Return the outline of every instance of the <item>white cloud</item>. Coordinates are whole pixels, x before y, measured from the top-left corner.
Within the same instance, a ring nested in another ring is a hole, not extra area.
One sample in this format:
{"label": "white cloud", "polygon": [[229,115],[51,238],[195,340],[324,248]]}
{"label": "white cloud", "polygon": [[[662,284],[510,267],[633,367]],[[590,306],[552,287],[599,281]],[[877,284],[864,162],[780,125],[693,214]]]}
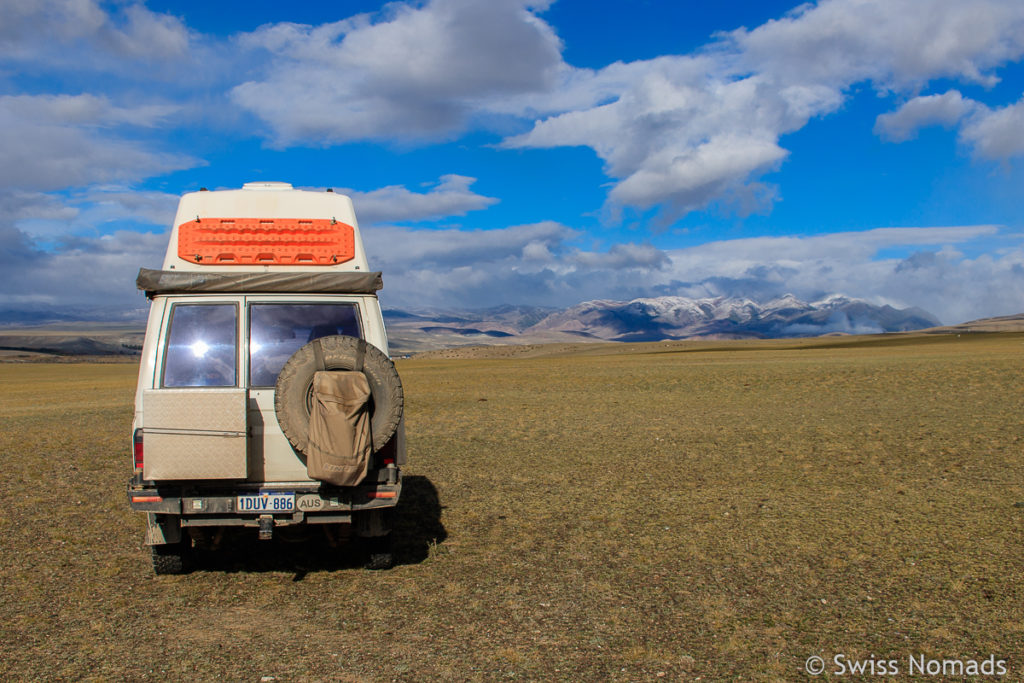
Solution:
{"label": "white cloud", "polygon": [[[710,202],[745,195],[752,185],[757,194],[764,194],[762,186],[752,184],[751,178],[773,169],[788,155],[778,144],[779,135],[803,127],[810,115],[835,109],[841,101],[839,94],[826,88],[796,86],[780,88],[757,75],[733,80],[717,65],[704,58],[667,58],[610,67],[624,88],[615,101],[551,116],[537,122],[529,132],[507,139],[503,146],[543,148],[570,145],[589,145],[605,161],[607,174],[620,180],[609,193],[612,204],[645,208],[666,203],[671,218],[705,206]],[[594,76],[594,100],[606,90],[609,81],[600,74]]]}
{"label": "white cloud", "polygon": [[970,145],[976,156],[988,159],[999,160],[1024,155],[1024,98],[1014,104],[993,110],[980,105],[974,116],[970,117],[962,126],[960,134],[961,140]]}
{"label": "white cloud", "polygon": [[123,124],[131,126],[154,127],[178,111],[180,107],[171,105],[147,105],[132,107],[119,107],[110,102],[106,97],[89,94],[74,95],[17,95],[0,97],[0,111],[6,112],[14,119],[33,122],[40,125],[110,127]]}
{"label": "white cloud", "polygon": [[140,190],[125,186],[97,186],[80,195],[73,197],[74,204],[80,208],[80,223],[86,225],[97,225],[102,223],[127,220],[148,224],[162,228],[171,226],[179,199],[179,195],[147,190]]}
{"label": "white cloud", "polygon": [[184,62],[192,60],[192,36],[182,21],[171,15],[153,12],[140,4],[117,4],[109,11],[94,0],[0,0],[0,15],[5,18],[0,24],[0,61],[24,61],[55,68],[77,71],[140,72],[144,69],[150,77],[162,75],[159,71],[154,74],[154,67],[166,62]]}
{"label": "white cloud", "polygon": [[[234,100],[269,122],[278,145],[302,141],[327,144],[357,139],[403,140],[453,135],[492,116],[537,119],[529,131],[505,139],[504,147],[588,146],[598,154],[615,183],[609,194],[610,206],[666,207],[669,219],[717,202],[734,202],[747,212],[771,202],[774,191],[757,180],[786,159],[779,138],[840,107],[853,85],[869,80],[880,91],[915,88],[941,77],[992,85],[997,67],[1024,54],[1024,4],[1002,0],[983,0],[966,4],[956,0],[831,0],[798,8],[784,18],[724,34],[699,54],[614,64],[596,71],[572,68],[561,59],[561,44],[551,28],[521,0],[481,3],[464,0],[435,0],[419,7],[394,3],[384,18],[362,16],[319,27],[273,24],[245,37],[244,44],[261,48],[273,55],[268,75],[235,88]],[[938,102],[918,101],[879,121],[880,129],[898,138],[927,120],[946,122],[956,105],[951,94]]]}
{"label": "white cloud", "polygon": [[[630,300],[635,298],[671,295],[696,297],[741,296],[764,302],[788,293],[813,301],[834,293],[901,308],[918,306],[948,323],[1021,312],[1024,299],[1024,252],[1018,237],[993,226],[886,228],[854,233],[736,239],[665,251],[648,244],[619,244],[606,251],[588,251],[576,245],[583,234],[559,223],[547,222],[495,230],[430,230],[391,226],[371,227],[363,231],[371,266],[386,273],[382,300],[387,307],[485,307],[506,303],[566,306],[593,299]],[[132,286],[139,266],[159,267],[166,244],[167,234],[120,231],[108,235],[65,238],[48,251],[39,250],[23,232],[0,224],[0,308],[43,306],[95,309],[99,301],[111,311],[133,311],[145,305]],[[974,258],[963,255],[981,247],[989,253]],[[906,252],[907,257],[882,256],[894,249]]]}
{"label": "white cloud", "polygon": [[674,260],[681,254],[693,255],[687,266],[690,272],[703,273],[705,267],[700,265],[700,259],[708,258],[707,276],[741,272],[759,264],[769,263],[794,265],[818,259],[841,260],[846,257],[856,260],[867,260],[881,250],[903,247],[923,247],[964,243],[995,235],[999,232],[999,227],[990,225],[970,226],[893,228],[879,228],[858,232],[827,233],[822,235],[747,238],[712,242],[678,252],[671,252]]}
{"label": "white cloud", "polygon": [[[605,252],[586,251],[574,246],[581,233],[553,222],[493,231],[441,231],[406,228],[380,228],[365,231],[371,266],[385,270],[384,302],[391,307],[483,307],[506,303],[565,306],[592,299],[629,300],[640,297],[675,295],[695,297],[740,296],[765,302],[788,293],[808,301],[837,293],[899,308],[920,307],[949,324],[981,317],[1019,313],[1024,307],[1024,250],[996,225],[888,229],[807,236],[766,237],[726,240],[667,252],[646,244],[620,244]],[[970,258],[961,253],[983,247],[998,254]],[[905,257],[881,256],[893,250],[905,252]],[[1006,245],[1005,249],[991,250],[992,243]]]}
{"label": "white cloud", "polygon": [[[965,257],[957,248],[989,244],[1003,240],[1012,245],[1011,235],[1002,235],[998,226],[976,226],[913,228],[889,228],[812,236],[768,237],[721,241],[669,252],[672,266],[658,291],[689,296],[742,296],[765,299],[791,293],[807,301],[837,293],[895,307],[921,307],[949,324],[975,318],[1020,313],[1024,306],[1024,249],[1011,245],[998,256]],[[894,249],[907,251],[910,255],[904,258],[880,258],[878,253]]]}
{"label": "white cloud", "polygon": [[[1024,5],[1016,1],[826,0],[759,27],[724,34],[699,52],[581,70],[563,62],[560,39],[542,17],[543,2],[446,0],[391,4],[383,11],[317,27],[278,23],[226,41],[194,35],[179,19],[128,3],[100,4],[92,0],[0,1],[0,68],[34,84],[81,83],[100,74],[119,83],[96,85],[95,94],[0,96],[0,290],[7,300],[80,303],[135,301],[130,284],[139,265],[159,265],[166,236],[114,231],[122,220],[167,225],[176,198],[160,192],[134,192],[133,182],[202,163],[150,143],[183,113],[154,101],[150,75],[203,108],[203,87],[231,72],[234,102],[265,120],[276,143],[326,145],[364,139],[419,140],[458,135],[475,127],[502,131],[507,148],[589,146],[606,163],[611,208],[664,206],[670,218],[720,201],[756,210],[772,200],[774,189],[759,180],[788,157],[782,137],[839,108],[860,84],[869,83],[881,94],[912,98],[895,112],[878,117],[877,131],[895,140],[908,138],[923,124],[959,125],[960,140],[980,159],[1005,159],[1024,153],[1024,101],[997,108],[964,97],[957,91],[914,97],[934,79],[946,78],[987,86],[997,81],[999,67],[1024,55]],[[419,230],[385,225],[365,233],[373,265],[386,271],[385,299],[401,305],[487,305],[504,301],[564,305],[595,297],[621,299],[670,293],[771,295],[791,291],[807,298],[834,292],[929,309],[947,321],[1020,311],[1024,257],[1014,244],[983,258],[963,256],[1006,236],[993,227],[889,229],[821,236],[732,240],[667,252],[649,244],[621,244],[599,252],[580,248],[581,233],[552,221],[497,230]],[[448,174],[428,188],[392,186],[354,194],[365,223],[426,220],[484,209],[498,200],[472,191],[473,178]],[[233,71],[202,60],[229,52]],[[881,258],[884,249],[917,250],[905,259]]]}
{"label": "white cloud", "polygon": [[65,43],[99,32],[107,21],[107,15],[96,2],[68,0],[39,0],[35,2],[22,2],[18,0],[1,0],[0,8],[4,21],[0,23],[0,43],[7,58],[40,60],[56,58],[58,54],[42,38],[48,34],[53,40]]}
{"label": "white cloud", "polygon": [[154,13],[141,5],[130,5],[124,9],[125,23],[124,28],[111,28],[108,32],[106,38],[117,53],[131,59],[173,59],[182,57],[187,54],[190,42],[189,32],[181,20],[170,15]]}
{"label": "white cloud", "polygon": [[72,194],[29,192],[10,189],[0,191],[0,225],[15,231],[35,249],[40,243],[50,245],[82,236],[97,237],[124,230],[126,221],[149,229],[163,230],[171,224],[179,197],[161,192],[134,189],[126,186],[96,186]]}
{"label": "white cloud", "polygon": [[658,270],[666,267],[672,262],[665,252],[649,244],[639,244],[621,243],[613,245],[607,252],[595,252],[575,251],[569,260],[581,266],[589,268],[605,268],[617,270],[628,268],[653,269]]}
{"label": "white cloud", "polygon": [[842,89],[856,82],[870,80],[879,88],[901,90],[917,87],[937,78],[953,78],[992,86],[998,80],[991,70],[1024,54],[1024,7],[1016,0],[926,0],[824,0],[820,4],[803,4],[781,19],[769,21],[753,30],[741,29],[726,34],[724,41],[735,49],[738,68],[769,75],[779,83],[819,84]]}
{"label": "white cloud", "polygon": [[583,233],[563,225],[550,221],[495,230],[430,230],[396,227],[377,227],[363,232],[371,267],[385,272],[385,289],[381,295],[386,306],[481,307],[505,303],[547,305],[572,305],[584,299],[615,292],[629,298],[648,292],[647,275],[666,267],[668,262],[665,253],[648,244],[619,244],[604,252],[585,251],[575,245]]}
{"label": "white cloud", "polygon": [[[163,150],[157,140],[166,136],[171,126],[181,127],[185,110],[195,109],[195,104],[166,104],[185,92],[193,98],[211,63],[207,49],[179,18],[149,10],[142,3],[102,3],[95,0],[40,0],[36,2],[0,1],[0,91],[20,94],[0,94],[0,206],[21,202],[22,210],[6,217],[29,236],[50,238],[112,220],[135,218],[126,206],[146,194],[125,188],[119,200],[110,196],[93,203],[86,195],[107,183],[132,184],[153,176],[199,165],[203,162],[178,151]],[[204,61],[204,66],[183,77],[183,71]]]}
{"label": "white cloud", "polygon": [[[942,77],[988,86],[998,81],[997,68],[1024,55],[1024,5],[1014,0],[830,0],[800,6],[784,17],[753,28],[722,33],[701,51],[592,69],[576,69],[562,60],[560,39],[539,13],[547,4],[515,0],[429,0],[421,4],[391,2],[381,13],[315,26],[282,23],[265,26],[234,41],[257,73],[230,93],[235,103],[266,121],[273,145],[330,145],[356,140],[421,141],[457,136],[474,127],[503,131],[534,121],[526,131],[508,136],[501,145],[507,148],[591,147],[604,162],[606,173],[614,180],[607,200],[611,209],[664,207],[668,219],[715,204],[744,213],[769,207],[776,193],[759,178],[782,165],[788,154],[779,140],[816,118],[838,110],[858,83],[870,82],[880,93],[913,92]],[[952,122],[966,114],[971,102],[951,91],[935,100],[915,97],[897,112],[879,118],[877,130],[895,140],[909,136],[921,125]],[[986,156],[984,140],[1000,135],[979,130],[975,149]]]}
{"label": "white cloud", "polygon": [[470,211],[481,210],[498,202],[498,199],[477,194],[468,189],[477,179],[455,174],[448,174],[441,177],[438,184],[425,193],[412,192],[401,186],[388,186],[367,192],[344,189],[340,191],[350,196],[357,207],[361,223],[366,224],[396,221],[413,221],[428,220],[450,216],[461,216]]}
{"label": "white cloud", "polygon": [[565,243],[580,236],[579,232],[552,221],[546,221],[541,223],[489,230],[436,230],[381,226],[362,231],[368,257],[373,268],[399,273],[411,269],[437,269],[441,271],[464,267],[477,267],[486,270],[501,262],[518,262],[527,251],[529,260],[535,261],[538,254],[538,246],[542,245],[552,251],[562,251]]}
{"label": "white cloud", "polygon": [[[113,319],[145,307],[145,301],[134,291],[134,280],[140,267],[160,268],[167,243],[165,228],[171,222],[177,198],[158,192],[134,191],[125,187],[110,186],[89,189],[71,196],[8,189],[0,193],[0,308],[30,310],[43,307],[87,317],[97,315]],[[159,224],[160,228],[151,233],[107,228],[108,223],[124,220]]]}
{"label": "white cloud", "polygon": [[96,238],[69,238],[55,251],[39,251],[23,233],[10,227],[0,226],[0,307],[8,309],[26,309],[51,308],[86,316],[101,315],[111,318],[136,312],[145,307],[145,300],[135,291],[134,282],[140,267],[159,268],[166,248],[166,235],[122,231]]}
{"label": "white cloud", "polygon": [[560,42],[552,29],[529,10],[541,3],[518,0],[434,0],[421,7],[393,2],[380,19],[366,15],[316,27],[291,24],[270,25],[240,39],[240,45],[269,51],[274,57],[266,78],[241,84],[232,91],[233,99],[271,124],[277,144],[304,142],[327,144],[359,139],[403,140],[444,136],[461,130],[487,98],[551,89],[561,65]]}
{"label": "white cloud", "polygon": [[[101,4],[95,0],[44,0],[34,3],[0,0],[0,64],[127,77],[136,86],[157,77],[196,104],[188,113],[222,121],[246,110],[265,121],[272,144],[332,145],[357,140],[418,141],[455,137],[475,127],[509,133],[503,146],[543,148],[582,145],[594,149],[613,181],[608,198],[610,208],[663,206],[668,219],[718,203],[743,213],[769,207],[775,192],[759,178],[783,164],[788,154],[781,137],[839,108],[859,83],[871,83],[882,95],[894,90],[913,95],[934,79],[947,78],[987,86],[997,82],[999,67],[1024,55],[1024,6],[1018,0],[830,0],[801,6],[779,19],[718,35],[701,51],[591,69],[574,68],[562,59],[562,42],[541,14],[549,3],[524,0],[432,0],[388,3],[382,11],[317,26],[277,23],[226,40],[195,34],[177,17],[130,3]],[[949,123],[961,114],[961,138],[983,159],[1021,154],[1012,137],[1019,125],[1016,107],[965,115],[971,101],[950,93],[913,98],[898,111],[878,118],[878,131],[895,140],[910,136],[921,124]],[[109,133],[99,136],[93,123],[74,123],[69,130],[28,129],[27,139],[55,138],[55,158],[34,160],[28,175],[33,189],[54,187],[39,180],[40,165],[67,165],[74,184],[81,172],[65,149],[90,152],[99,165],[99,182],[121,181],[195,162],[164,156]],[[166,113],[159,105],[121,107],[121,122],[109,105],[106,125],[149,126]],[[222,96],[204,91],[212,82],[223,85],[235,107],[210,106]],[[75,95],[62,104],[88,110],[87,95]]]}
{"label": "white cloud", "polygon": [[127,140],[113,131],[124,126],[151,126],[174,110],[155,106],[117,107],[104,98],[88,95],[30,96],[0,96],[0,186],[25,190],[53,190],[113,181],[130,181],[161,173],[195,166],[200,162],[184,155],[151,151],[143,144]]}
{"label": "white cloud", "polygon": [[[781,135],[803,128],[811,118],[838,110],[856,82],[871,81],[880,90],[915,87],[944,76],[989,85],[996,81],[993,68],[1024,55],[1024,4],[995,0],[966,4],[953,0],[913,1],[834,0],[800,7],[786,17],[751,30],[741,29],[726,34],[696,56],[670,57],[610,66],[599,71],[563,74],[567,95],[535,96],[522,99],[543,115],[528,132],[506,139],[505,147],[590,146],[606,163],[606,172],[617,180],[609,195],[610,204],[648,208],[663,203],[670,218],[737,196],[741,205],[760,195],[753,208],[772,198],[772,190],[759,183],[757,177],[777,167],[788,154],[778,143]],[[921,97],[879,121],[880,130],[897,138],[928,122],[955,123],[972,105],[948,93],[933,101]],[[993,137],[1003,137],[1017,127],[1014,112],[1005,112],[991,124]]]}
{"label": "white cloud", "polygon": [[889,141],[901,142],[914,138],[918,129],[931,125],[942,125],[948,128],[956,124],[978,105],[973,100],[963,98],[960,92],[955,89],[942,94],[916,97],[903,104],[897,111],[881,115],[877,119],[874,132]]}
{"label": "white cloud", "polygon": [[64,221],[73,219],[78,213],[77,209],[68,206],[60,198],[40,192],[32,192],[15,189],[9,189],[0,192],[0,225],[10,225],[17,221],[24,219],[34,219]]}
{"label": "white cloud", "polygon": [[895,112],[879,116],[874,131],[890,141],[902,142],[913,138],[919,128],[929,125],[938,124],[948,127],[959,125],[959,141],[969,147],[974,157],[991,160],[1004,160],[1024,155],[1024,99],[1004,107],[993,109],[977,101],[964,97],[955,89],[940,95],[920,96],[912,99]]}

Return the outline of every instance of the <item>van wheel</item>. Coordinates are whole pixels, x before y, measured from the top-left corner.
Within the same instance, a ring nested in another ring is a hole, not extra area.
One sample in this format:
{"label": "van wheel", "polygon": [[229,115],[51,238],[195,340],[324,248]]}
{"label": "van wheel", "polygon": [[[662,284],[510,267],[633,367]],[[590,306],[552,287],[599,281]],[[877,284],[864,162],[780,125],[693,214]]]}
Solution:
{"label": "van wheel", "polygon": [[391,534],[386,535],[388,536],[361,539],[365,550],[365,557],[364,568],[368,570],[383,570],[390,569],[394,564]]}
{"label": "van wheel", "polygon": [[159,575],[182,574],[187,570],[190,557],[190,548],[185,540],[175,543],[151,546],[152,561],[155,574]]}
{"label": "van wheel", "polygon": [[[404,399],[401,381],[392,361],[379,349],[354,337],[342,335],[332,335],[315,340],[298,349],[283,366],[275,386],[275,411],[281,429],[296,451],[303,451],[307,445],[313,379],[314,373],[321,369],[332,370],[353,370],[356,366],[360,343],[364,345],[362,372],[366,375],[371,392],[371,428],[374,451],[381,449],[394,435],[402,416]],[[318,368],[314,348],[319,342],[325,367]]]}

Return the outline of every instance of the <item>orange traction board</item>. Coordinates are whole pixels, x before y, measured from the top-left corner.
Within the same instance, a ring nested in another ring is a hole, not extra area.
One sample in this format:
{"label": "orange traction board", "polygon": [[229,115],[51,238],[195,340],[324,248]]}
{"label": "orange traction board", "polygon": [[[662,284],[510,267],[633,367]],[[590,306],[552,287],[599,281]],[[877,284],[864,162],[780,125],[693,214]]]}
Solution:
{"label": "orange traction board", "polygon": [[328,266],[351,260],[355,255],[354,228],[350,225],[330,219],[201,218],[178,225],[178,256],[185,261],[201,265],[295,265]]}

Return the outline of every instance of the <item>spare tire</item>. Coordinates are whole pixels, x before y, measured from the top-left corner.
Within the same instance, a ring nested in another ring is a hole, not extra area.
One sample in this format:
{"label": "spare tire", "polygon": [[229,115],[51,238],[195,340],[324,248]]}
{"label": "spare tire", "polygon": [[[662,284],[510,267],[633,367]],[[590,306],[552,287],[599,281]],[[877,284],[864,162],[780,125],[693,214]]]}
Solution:
{"label": "spare tire", "polygon": [[[275,410],[279,425],[293,447],[301,453],[307,447],[310,410],[312,406],[312,387],[314,373],[320,370],[360,370],[366,375],[371,392],[371,428],[374,452],[380,449],[395,435],[403,410],[404,397],[401,381],[393,363],[380,349],[355,337],[340,335],[332,335],[313,340],[296,351],[283,366],[275,384]],[[322,357],[322,367],[317,358],[316,345],[319,345]],[[362,368],[357,367],[361,355]]]}

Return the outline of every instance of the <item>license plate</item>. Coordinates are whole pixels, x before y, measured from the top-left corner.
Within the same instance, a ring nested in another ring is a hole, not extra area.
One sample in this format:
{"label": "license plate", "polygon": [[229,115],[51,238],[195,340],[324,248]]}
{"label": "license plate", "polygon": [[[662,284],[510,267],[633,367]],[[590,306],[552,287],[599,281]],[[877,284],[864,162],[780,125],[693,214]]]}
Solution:
{"label": "license plate", "polygon": [[265,493],[259,495],[237,496],[236,512],[282,513],[294,511],[294,493]]}

